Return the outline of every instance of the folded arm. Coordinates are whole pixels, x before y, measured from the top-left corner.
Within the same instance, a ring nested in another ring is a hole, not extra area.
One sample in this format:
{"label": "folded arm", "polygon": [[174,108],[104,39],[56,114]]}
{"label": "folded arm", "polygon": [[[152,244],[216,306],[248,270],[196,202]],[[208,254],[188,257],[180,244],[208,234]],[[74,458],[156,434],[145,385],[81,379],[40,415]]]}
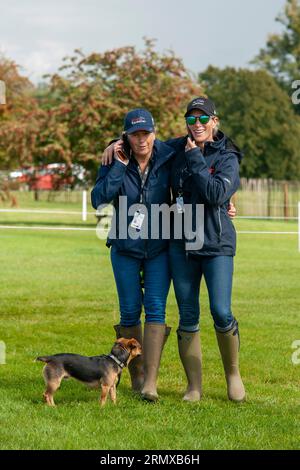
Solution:
{"label": "folded arm", "polygon": [[186,153],[186,158],[189,169],[193,177],[193,180],[199,192],[204,200],[208,203],[214,205],[221,205],[228,201],[237,190],[239,186],[239,164],[236,155],[233,153],[224,154],[222,164],[217,166],[214,173],[211,174],[200,149],[198,148],[194,148]]}

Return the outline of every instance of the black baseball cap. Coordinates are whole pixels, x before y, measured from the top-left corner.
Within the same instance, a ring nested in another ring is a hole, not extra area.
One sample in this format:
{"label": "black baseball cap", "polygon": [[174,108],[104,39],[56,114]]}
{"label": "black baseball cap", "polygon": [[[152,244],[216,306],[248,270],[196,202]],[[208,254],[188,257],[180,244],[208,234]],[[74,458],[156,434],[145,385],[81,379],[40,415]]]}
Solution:
{"label": "black baseball cap", "polygon": [[186,117],[191,113],[189,112],[195,109],[205,112],[208,116],[217,116],[217,111],[216,113],[215,105],[213,101],[207,98],[203,97],[199,97],[194,99],[188,104],[186,114],[185,112],[185,117]]}

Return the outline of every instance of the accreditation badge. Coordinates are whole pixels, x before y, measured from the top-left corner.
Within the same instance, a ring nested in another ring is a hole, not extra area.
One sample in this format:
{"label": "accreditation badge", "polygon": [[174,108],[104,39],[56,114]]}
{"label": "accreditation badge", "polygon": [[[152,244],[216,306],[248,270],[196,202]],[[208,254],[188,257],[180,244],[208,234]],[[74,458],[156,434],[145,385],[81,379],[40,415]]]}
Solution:
{"label": "accreditation badge", "polygon": [[142,213],[138,210],[137,210],[134,215],[133,219],[130,225],[133,228],[139,231],[140,231],[143,224],[144,218],[145,218],[145,214]]}
{"label": "accreditation badge", "polygon": [[182,196],[178,196],[176,199],[177,213],[180,214],[184,213],[184,201]]}

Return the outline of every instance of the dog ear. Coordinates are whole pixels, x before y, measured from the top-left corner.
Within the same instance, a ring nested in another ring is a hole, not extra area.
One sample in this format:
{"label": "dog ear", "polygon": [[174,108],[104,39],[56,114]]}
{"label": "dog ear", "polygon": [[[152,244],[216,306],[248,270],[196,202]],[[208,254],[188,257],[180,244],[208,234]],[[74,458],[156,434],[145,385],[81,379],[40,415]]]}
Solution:
{"label": "dog ear", "polygon": [[124,347],[132,349],[137,346],[135,345],[134,347],[132,341],[137,341],[133,338],[131,339],[127,339],[122,337],[120,338],[119,338],[115,341],[114,345],[119,346],[117,345],[122,345],[122,347]]}
{"label": "dog ear", "polygon": [[129,340],[128,345],[130,348],[131,349],[139,348],[141,347],[139,343],[136,339],[133,338]]}
{"label": "dog ear", "polygon": [[122,337],[123,338],[118,338],[115,342],[114,344],[121,344],[119,343],[123,344],[125,339]]}

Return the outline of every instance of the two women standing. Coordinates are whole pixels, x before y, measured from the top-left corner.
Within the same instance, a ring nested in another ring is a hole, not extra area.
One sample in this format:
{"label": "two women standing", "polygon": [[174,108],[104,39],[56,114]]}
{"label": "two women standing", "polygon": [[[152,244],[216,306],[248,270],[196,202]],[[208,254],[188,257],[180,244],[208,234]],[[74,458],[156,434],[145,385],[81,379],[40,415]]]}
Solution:
{"label": "two women standing", "polygon": [[[245,390],[240,376],[238,364],[239,338],[238,325],[231,311],[231,298],[233,267],[233,257],[235,253],[235,230],[228,214],[230,199],[239,187],[239,170],[240,152],[224,134],[217,130],[219,123],[213,102],[202,96],[189,103],[185,117],[189,136],[162,143],[155,138],[153,117],[145,109],[138,109],[128,113],[125,119],[124,131],[130,147],[131,159],[124,158],[122,140],[114,145],[114,158],[110,166],[102,165],[92,196],[93,207],[113,201],[117,212],[120,208],[120,195],[128,196],[128,207],[137,204],[135,212],[123,220],[135,231],[140,232],[143,224],[147,224],[151,234],[151,217],[140,217],[139,203],[150,210],[153,204],[170,204],[170,186],[172,191],[172,200],[181,214],[184,225],[185,205],[191,205],[194,226],[197,230],[197,207],[201,206],[204,226],[200,246],[184,239],[176,240],[174,235],[169,243],[163,239],[161,226],[158,239],[135,237],[124,240],[119,237],[121,226],[117,227],[115,240],[108,240],[108,244],[112,245],[111,258],[119,297],[121,320],[117,330],[124,337],[134,337],[143,344],[144,357],[132,361],[131,375],[133,389],[140,390],[144,398],[153,401],[157,399],[156,381],[162,350],[170,329],[165,325],[165,306],[170,283],[170,266],[179,312],[178,342],[179,354],[189,383],[183,399],[190,401],[200,400],[202,392],[202,368],[199,326],[199,295],[201,279],[204,275],[209,294],[211,311],[226,377],[228,396],[232,401],[242,401],[245,397]],[[140,318],[143,303],[146,317],[143,342]],[[140,276],[142,270],[144,278],[144,294],[141,289]]]}

